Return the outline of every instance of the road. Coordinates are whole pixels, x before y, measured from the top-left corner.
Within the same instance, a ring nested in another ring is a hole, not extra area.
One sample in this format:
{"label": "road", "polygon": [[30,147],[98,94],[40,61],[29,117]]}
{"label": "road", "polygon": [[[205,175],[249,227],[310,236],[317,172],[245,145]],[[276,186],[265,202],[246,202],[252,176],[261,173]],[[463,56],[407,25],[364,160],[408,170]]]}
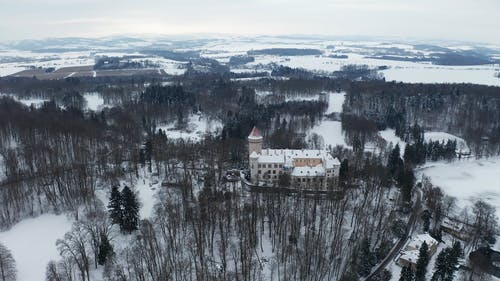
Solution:
{"label": "road", "polygon": [[404,238],[401,238],[382,261],[382,262],[377,265],[373,268],[371,273],[363,279],[362,277],[360,280],[365,281],[370,281],[374,276],[383,271],[392,260],[399,254],[401,250],[407,243],[411,233],[412,233],[416,222],[421,212],[421,201],[422,193],[420,189],[417,189],[417,198],[413,207],[413,211],[408,221],[407,228]]}

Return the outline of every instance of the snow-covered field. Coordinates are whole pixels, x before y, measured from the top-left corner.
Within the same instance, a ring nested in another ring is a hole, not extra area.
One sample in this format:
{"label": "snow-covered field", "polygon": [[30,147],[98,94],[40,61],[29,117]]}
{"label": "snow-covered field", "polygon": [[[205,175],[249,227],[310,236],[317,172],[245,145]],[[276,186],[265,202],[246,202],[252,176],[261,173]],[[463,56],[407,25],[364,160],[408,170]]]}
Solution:
{"label": "snow-covered field", "polygon": [[350,148],[345,141],[344,135],[343,135],[340,121],[323,120],[320,124],[312,128],[309,133],[309,139],[314,133],[321,137],[325,148],[329,146],[336,147],[334,146],[341,145]]}
{"label": "snow-covered field", "polygon": [[214,120],[208,120],[207,118],[200,115],[191,115],[188,119],[188,124],[187,129],[181,130],[176,129],[174,123],[158,127],[158,129],[162,129],[166,134],[169,138],[176,139],[183,139],[187,140],[198,141],[202,139],[205,133],[212,133],[217,131],[221,129],[222,125],[220,121]]}
{"label": "snow-covered field", "polygon": [[442,188],[445,193],[457,198],[457,205],[460,207],[470,207],[476,200],[481,199],[487,202],[497,208],[497,216],[500,217],[500,181],[497,179],[500,174],[500,157],[475,160],[473,159],[458,160],[453,162],[438,162],[430,163],[418,172],[429,177],[433,184]]}
{"label": "snow-covered field", "polygon": [[[270,48],[296,48],[301,49],[308,48],[323,51],[322,55],[287,56],[255,55],[255,61],[241,66],[235,66],[233,71],[269,71],[264,67],[271,63],[323,72],[331,72],[340,70],[343,66],[352,64],[367,65],[373,68],[383,67],[388,69],[381,71],[388,81],[398,81],[418,83],[473,83],[500,86],[500,78],[496,78],[494,74],[500,71],[500,65],[447,66],[435,65],[425,62],[397,61],[369,57],[375,54],[382,54],[391,48],[398,49],[408,54],[421,55],[428,55],[433,52],[423,49],[416,49],[412,44],[378,41],[364,41],[267,37],[246,38],[242,37],[231,37],[208,41],[205,45],[196,45],[173,49],[177,51],[199,51],[202,57],[215,59],[224,64],[228,62],[231,56],[244,55],[249,51]],[[118,42],[115,49],[109,47],[105,48],[101,47],[91,51],[74,51],[58,53],[49,51],[45,52],[33,52],[22,50],[4,49],[0,50],[0,76],[10,75],[25,69],[29,66],[58,68],[72,66],[93,65],[97,56],[140,56],[137,60],[148,60],[156,64],[168,74],[179,75],[184,73],[186,62],[171,60],[156,56],[141,54],[129,46],[132,50],[128,52],[121,51],[125,48]],[[471,49],[473,46],[458,46],[448,45],[448,49]],[[329,55],[346,55],[348,58],[336,58]],[[145,46],[153,42],[141,42],[141,46]]]}
{"label": "snow-covered field", "polygon": [[393,129],[386,129],[382,131],[379,131],[379,135],[388,143],[386,144],[392,143],[393,147],[397,145],[395,144],[398,144],[400,148],[400,154],[403,155],[405,149],[406,143],[397,136],[395,134],[395,130]]}
{"label": "snow-covered field", "polygon": [[19,102],[27,106],[31,106],[38,107],[40,106],[45,102],[50,100],[45,99],[37,98],[19,99],[17,96],[9,94],[0,93],[0,97],[5,96],[6,96],[10,97]]}
{"label": "snow-covered field", "polygon": [[342,112],[342,108],[345,98],[345,92],[335,93],[336,92],[331,92],[327,94],[329,95],[328,99],[328,106],[327,110],[325,114],[337,113],[341,113]]}
{"label": "snow-covered field", "polygon": [[140,217],[143,219],[150,219],[153,215],[154,206],[156,202],[156,194],[159,188],[161,188],[161,182],[152,180],[151,176],[143,175],[138,181],[135,187],[135,191],[141,204],[140,213]]}
{"label": "snow-covered field", "polygon": [[4,232],[0,232],[0,240],[12,253],[17,265],[18,275],[18,281],[43,281],[47,263],[51,260],[59,260],[59,254],[55,244],[58,239],[62,238],[67,231],[71,229],[72,221],[64,215],[45,214],[35,218],[25,219],[15,225],[9,230]]}
{"label": "snow-covered field", "polygon": [[83,95],[87,103],[87,108],[94,111],[101,110],[104,105],[104,99],[97,93],[87,93]]}

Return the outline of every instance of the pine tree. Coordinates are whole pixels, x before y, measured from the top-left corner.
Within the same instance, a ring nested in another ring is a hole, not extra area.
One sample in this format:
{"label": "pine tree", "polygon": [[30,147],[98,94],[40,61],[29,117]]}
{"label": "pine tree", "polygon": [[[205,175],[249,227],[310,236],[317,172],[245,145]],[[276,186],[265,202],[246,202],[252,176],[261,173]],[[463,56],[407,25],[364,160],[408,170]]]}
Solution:
{"label": "pine tree", "polygon": [[391,272],[386,269],[384,269],[384,270],[373,276],[370,280],[375,281],[390,281],[392,277],[392,276]]}
{"label": "pine tree", "polygon": [[361,276],[365,276],[370,273],[371,268],[373,267],[375,263],[374,254],[371,252],[370,247],[370,241],[366,238],[364,239],[363,239],[361,244],[360,251],[358,269],[359,267],[359,273]]}
{"label": "pine tree", "polygon": [[446,272],[446,265],[448,257],[448,253],[449,253],[448,249],[443,249],[438,255],[435,262],[435,270],[431,280],[434,281],[441,281],[445,280]]}
{"label": "pine tree", "polygon": [[98,252],[98,264],[100,265],[104,265],[109,258],[114,254],[113,248],[107,236],[103,233],[101,233],[100,238],[100,242]]}
{"label": "pine tree", "polygon": [[425,232],[428,232],[430,227],[430,222],[431,216],[429,211],[427,210],[423,212],[421,217],[422,221],[423,229]]}
{"label": "pine tree", "polygon": [[402,268],[400,277],[399,281],[413,281],[414,275],[413,269],[412,269],[410,265],[409,265]]}
{"label": "pine tree", "polygon": [[451,248],[447,248],[441,251],[438,256],[436,260],[435,267],[435,271],[432,277],[431,281],[452,281],[455,273],[458,262],[458,258],[463,255],[460,243],[456,241]]}
{"label": "pine tree", "polygon": [[109,214],[110,217],[113,224],[118,224],[121,226],[122,223],[123,213],[121,195],[119,190],[117,186],[113,186],[111,192],[108,206]]}
{"label": "pine tree", "polygon": [[349,167],[348,160],[346,159],[344,159],[341,163],[339,171],[339,180],[341,184],[345,182],[347,179],[349,171]]}
{"label": "pine tree", "polygon": [[387,167],[389,171],[389,172],[393,178],[396,178],[399,173],[401,172],[403,164],[403,162],[400,157],[400,149],[399,144],[396,144],[396,145],[389,155]]}
{"label": "pine tree", "polygon": [[139,204],[135,194],[131,190],[128,186],[125,186],[121,194],[121,199],[123,211],[122,222],[121,227],[123,231],[130,233],[138,228],[139,216]]}
{"label": "pine tree", "polygon": [[427,272],[426,268],[429,262],[429,251],[427,243],[424,241],[421,246],[419,251],[419,255],[416,266],[415,277],[415,281],[425,281],[426,273]]}

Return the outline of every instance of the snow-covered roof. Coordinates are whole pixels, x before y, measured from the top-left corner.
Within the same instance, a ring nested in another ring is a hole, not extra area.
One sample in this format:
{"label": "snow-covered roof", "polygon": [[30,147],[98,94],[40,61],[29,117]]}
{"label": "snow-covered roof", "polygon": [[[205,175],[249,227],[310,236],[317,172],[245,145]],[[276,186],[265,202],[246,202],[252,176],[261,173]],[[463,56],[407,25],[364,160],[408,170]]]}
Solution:
{"label": "snow-covered roof", "polygon": [[262,136],[260,130],[256,127],[254,126],[249,136],[248,135],[248,139],[262,139]]}
{"label": "snow-covered roof", "polygon": [[250,154],[250,158],[259,158],[259,154],[255,151],[254,151]]}
{"label": "snow-covered roof", "polygon": [[412,263],[416,263],[418,259],[419,255],[419,250],[406,250],[401,254],[400,259],[402,259]]}
{"label": "snow-covered roof", "polygon": [[420,247],[423,243],[425,241],[428,246],[437,245],[438,243],[439,242],[428,234],[426,233],[424,234],[420,234],[416,236],[408,243],[407,248],[408,249],[420,249]]}
{"label": "snow-covered roof", "polygon": [[294,167],[292,172],[291,175],[296,177],[300,177],[313,176],[311,177],[318,176],[324,176],[325,174],[325,168],[321,165],[320,165],[312,167],[310,166]]}
{"label": "snow-covered roof", "polygon": [[[299,158],[308,159],[321,159],[325,169],[331,169],[335,167],[341,165],[338,159],[333,157],[327,150],[303,150],[281,149],[263,149],[261,153],[258,156],[258,163],[275,163],[282,164],[289,167],[294,167],[294,160]],[[254,158],[257,156],[252,153],[250,156]]]}

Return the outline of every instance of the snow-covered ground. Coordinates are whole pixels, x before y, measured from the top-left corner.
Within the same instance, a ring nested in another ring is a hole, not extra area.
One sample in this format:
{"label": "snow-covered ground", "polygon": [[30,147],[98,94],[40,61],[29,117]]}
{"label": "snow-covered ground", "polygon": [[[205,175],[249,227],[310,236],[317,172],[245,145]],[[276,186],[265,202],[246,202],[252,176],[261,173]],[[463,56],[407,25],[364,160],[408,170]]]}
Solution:
{"label": "snow-covered ground", "polygon": [[403,156],[406,145],[406,143],[397,136],[395,134],[395,130],[393,129],[386,129],[382,131],[379,131],[379,136],[384,139],[387,143],[387,144],[392,143],[393,147],[397,145],[395,144],[398,144],[400,148],[400,154]]}
{"label": "snow-covered ground", "polygon": [[18,275],[17,281],[43,281],[47,263],[51,260],[57,260],[60,258],[57,248],[55,244],[57,240],[63,237],[65,233],[71,229],[72,221],[64,215],[45,214],[35,218],[25,219],[15,225],[9,230],[4,232],[0,232],[0,240],[12,253],[17,265]]}
{"label": "snow-covered ground", "polygon": [[337,92],[329,92],[328,95],[329,95],[328,100],[328,106],[327,110],[325,114],[337,113],[341,113],[342,111],[342,107],[345,100],[345,92],[335,93]]}
{"label": "snow-covered ground", "polygon": [[334,146],[341,145],[350,148],[345,141],[344,134],[342,133],[341,122],[337,121],[323,120],[320,124],[312,128],[309,133],[309,138],[314,134],[316,134],[322,138],[323,142],[325,148],[329,146],[336,147]]}
{"label": "snow-covered ground", "polygon": [[85,93],[83,96],[87,102],[87,108],[94,111],[101,110],[104,105],[104,99],[97,93]]}
{"label": "snow-covered ground", "polygon": [[158,127],[158,129],[162,129],[166,134],[169,138],[176,139],[183,139],[187,140],[198,141],[202,139],[205,133],[212,133],[217,131],[222,128],[222,123],[217,120],[209,120],[205,117],[200,115],[191,115],[188,119],[188,124],[187,129],[181,130],[176,129],[174,123]]}
{"label": "snow-covered ground", "polygon": [[476,200],[481,199],[496,207],[497,211],[497,216],[500,217],[500,182],[498,179],[500,172],[500,157],[489,158],[476,160],[474,159],[463,159],[448,163],[444,161],[429,163],[418,172],[429,177],[434,185],[441,187],[445,193],[457,198],[457,205],[460,207],[470,207]]}
{"label": "snow-covered ground", "polygon": [[6,96],[10,97],[19,102],[27,106],[32,106],[37,107],[41,106],[44,102],[49,101],[48,99],[34,98],[23,99],[19,99],[17,96],[10,94],[8,94],[0,93],[0,97],[5,96]]}
{"label": "snow-covered ground", "polygon": [[[156,202],[156,194],[159,188],[161,188],[161,182],[152,179],[151,176],[146,176],[144,173],[135,185],[135,191],[141,204],[140,215],[141,219],[150,219],[153,215],[154,206]],[[145,173],[145,171],[141,172]]]}
{"label": "snow-covered ground", "polygon": [[[331,72],[340,70],[344,65],[367,65],[373,68],[381,67],[386,68],[382,72],[388,81],[397,81],[418,83],[473,83],[500,86],[500,78],[496,78],[494,74],[500,71],[500,65],[446,66],[436,65],[426,62],[399,61],[370,58],[371,55],[384,53],[389,48],[396,48],[409,54],[420,55],[428,55],[434,51],[422,49],[416,49],[412,44],[377,41],[364,41],[292,38],[274,37],[263,37],[247,38],[235,36],[216,40],[211,40],[204,45],[196,45],[175,49],[177,51],[200,51],[202,57],[215,59],[224,64],[228,62],[231,56],[244,55],[249,51],[270,48],[295,48],[302,49],[307,48],[321,50],[322,55],[287,56],[255,55],[255,61],[241,66],[237,66],[231,71],[263,71],[268,70],[265,66],[271,63],[323,72]],[[141,54],[134,50],[123,52],[127,47],[118,42],[114,50],[110,47],[106,48],[100,47],[99,50],[75,51],[58,53],[54,51],[40,52],[33,52],[21,50],[4,49],[0,50],[0,76],[10,75],[25,69],[30,66],[41,67],[53,67],[58,68],[72,66],[93,65],[97,56],[141,56],[137,60],[148,60],[158,65],[158,69],[163,69],[167,74],[178,75],[185,73],[185,62],[171,60],[156,56]],[[472,49],[472,46],[456,46],[450,45],[444,47],[463,50]],[[348,58],[334,58],[339,55],[346,55]],[[140,44],[146,46],[153,42],[143,42]]]}

